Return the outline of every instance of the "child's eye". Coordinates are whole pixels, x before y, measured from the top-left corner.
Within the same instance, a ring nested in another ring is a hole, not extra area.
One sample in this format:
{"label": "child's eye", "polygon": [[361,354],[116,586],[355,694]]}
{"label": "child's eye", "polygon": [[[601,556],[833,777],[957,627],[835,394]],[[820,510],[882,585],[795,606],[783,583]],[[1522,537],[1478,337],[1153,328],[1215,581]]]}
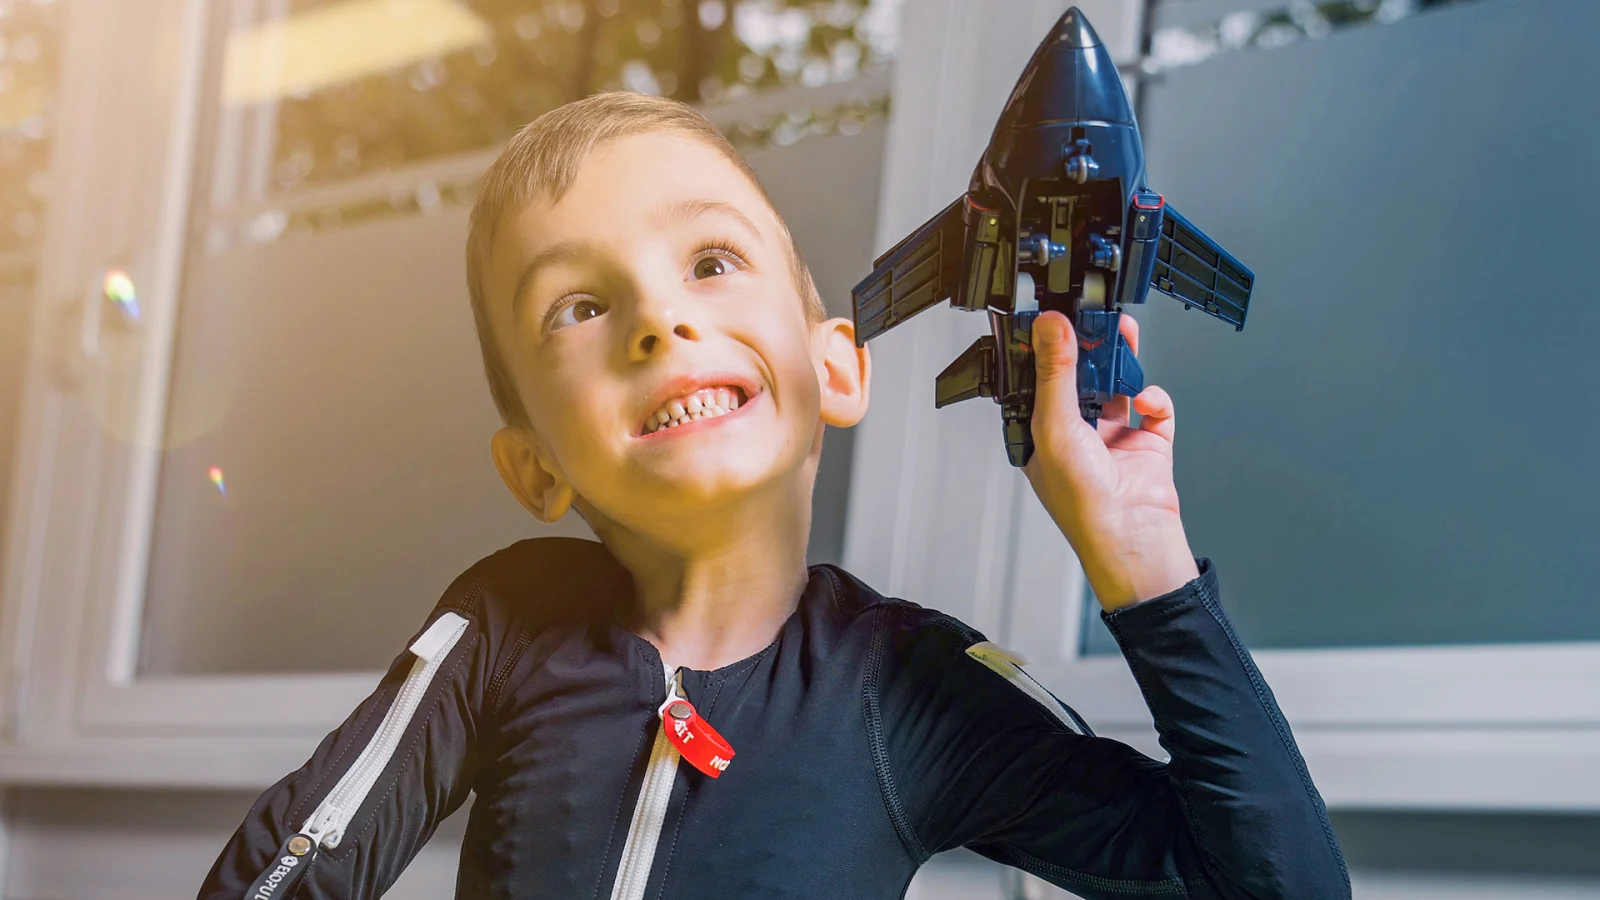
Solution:
{"label": "child's eye", "polygon": [[550,314],[548,321],[548,330],[552,332],[599,316],[605,312],[604,306],[592,298],[582,298],[561,305]]}
{"label": "child's eye", "polygon": [[725,274],[731,270],[731,265],[728,261],[716,256],[708,256],[697,261],[693,269],[694,277],[698,280],[714,277]]}
{"label": "child's eye", "polygon": [[703,248],[691,267],[691,274],[694,280],[703,280],[728,274],[744,266],[744,260],[732,246],[720,243],[715,243]]}

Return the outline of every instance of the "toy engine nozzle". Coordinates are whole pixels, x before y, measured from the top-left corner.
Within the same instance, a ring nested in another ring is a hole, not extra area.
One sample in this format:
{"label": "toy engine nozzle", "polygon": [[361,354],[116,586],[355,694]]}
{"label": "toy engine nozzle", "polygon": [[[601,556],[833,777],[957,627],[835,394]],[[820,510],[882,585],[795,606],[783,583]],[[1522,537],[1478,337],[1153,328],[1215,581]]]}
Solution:
{"label": "toy engine nozzle", "polygon": [[1076,49],[1081,49],[1100,46],[1101,41],[1085,17],[1077,7],[1071,7],[1060,18],[1053,32],[1055,43]]}

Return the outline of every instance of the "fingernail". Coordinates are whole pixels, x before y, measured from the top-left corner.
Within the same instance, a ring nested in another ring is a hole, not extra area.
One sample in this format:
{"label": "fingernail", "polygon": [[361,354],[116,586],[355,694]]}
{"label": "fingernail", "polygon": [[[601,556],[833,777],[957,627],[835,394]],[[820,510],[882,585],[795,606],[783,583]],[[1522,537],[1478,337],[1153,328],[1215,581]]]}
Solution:
{"label": "fingernail", "polygon": [[1052,343],[1060,341],[1063,336],[1060,321],[1055,316],[1045,317],[1041,316],[1035,320],[1031,329],[1036,342]]}

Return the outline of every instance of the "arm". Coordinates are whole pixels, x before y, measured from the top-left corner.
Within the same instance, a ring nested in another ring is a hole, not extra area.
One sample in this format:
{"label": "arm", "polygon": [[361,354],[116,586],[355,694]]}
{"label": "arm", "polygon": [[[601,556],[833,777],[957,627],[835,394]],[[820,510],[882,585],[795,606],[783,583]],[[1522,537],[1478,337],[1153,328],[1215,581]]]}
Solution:
{"label": "arm", "polygon": [[938,627],[890,627],[879,689],[886,714],[883,734],[895,804],[900,803],[918,857],[963,845],[1088,898],[1168,897],[1309,900],[1350,897],[1348,877],[1321,800],[1276,703],[1218,605],[1215,570],[1204,563],[1199,578],[1168,594],[1106,616],[1148,701],[1170,762],[1164,765],[1117,741],[1096,737],[1060,702],[1045,706],[978,662],[957,656],[983,637],[944,617]]}
{"label": "arm", "polygon": [[259,896],[279,900],[294,897],[360,900],[379,897],[397,878],[442,820],[465,801],[472,786],[479,727],[477,713],[495,652],[494,642],[483,626],[478,591],[458,581],[386,673],[379,685],[336,730],[326,736],[306,764],[264,792],[219,856],[198,893],[201,900],[239,900]]}
{"label": "arm", "polygon": [[[1148,704],[1171,763],[1161,765],[1120,744],[1077,732],[1075,716],[1042,718],[1048,708],[993,676],[985,682],[963,673],[964,697],[944,699],[947,687],[907,700],[914,707],[931,703],[943,729],[923,737],[950,744],[932,758],[902,740],[901,753],[917,782],[949,783],[951,795],[933,800],[921,813],[931,847],[966,844],[1088,896],[1179,896],[1229,898],[1349,897],[1349,882],[1322,803],[1274,698],[1221,610],[1214,571],[1199,569],[1184,534],[1172,469],[1175,422],[1171,397],[1153,385],[1131,400],[1117,396],[1095,426],[1081,418],[1076,385],[1078,341],[1064,315],[1046,311],[1033,324],[1037,390],[1031,428],[1037,451],[1024,469],[1043,505],[1074,549]],[[1119,322],[1132,351],[1138,349],[1137,323],[1125,314]]]}

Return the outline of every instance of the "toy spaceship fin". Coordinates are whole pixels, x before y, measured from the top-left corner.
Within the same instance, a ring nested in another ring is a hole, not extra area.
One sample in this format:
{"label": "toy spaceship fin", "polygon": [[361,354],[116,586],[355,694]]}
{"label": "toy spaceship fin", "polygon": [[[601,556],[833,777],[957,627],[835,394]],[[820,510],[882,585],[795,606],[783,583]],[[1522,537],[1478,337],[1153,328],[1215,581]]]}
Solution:
{"label": "toy spaceship fin", "polygon": [[982,335],[951,364],[937,376],[935,387],[935,407],[940,408],[955,403],[981,396],[993,396],[994,366],[994,339],[992,335]]}
{"label": "toy spaceship fin", "polygon": [[856,338],[858,346],[937,303],[951,298],[960,281],[965,227],[963,213],[964,197],[956,200],[876,260],[873,272],[852,290]]}
{"label": "toy spaceship fin", "polygon": [[1184,302],[1185,308],[1198,308],[1242,330],[1253,284],[1253,273],[1167,204],[1165,210],[1150,287]]}

